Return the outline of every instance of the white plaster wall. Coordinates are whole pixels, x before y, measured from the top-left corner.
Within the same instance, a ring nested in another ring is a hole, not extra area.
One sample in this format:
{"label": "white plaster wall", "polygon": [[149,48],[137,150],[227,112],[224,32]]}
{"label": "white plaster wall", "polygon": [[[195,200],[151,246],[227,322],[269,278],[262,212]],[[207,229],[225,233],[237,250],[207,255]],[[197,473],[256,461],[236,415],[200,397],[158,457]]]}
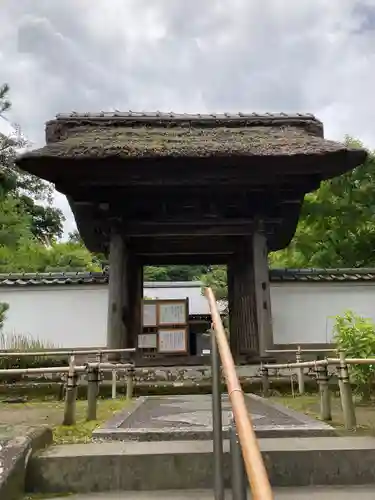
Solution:
{"label": "white plaster wall", "polygon": [[340,314],[349,309],[362,316],[372,318],[375,322],[375,283],[291,283],[277,284],[273,283],[271,287],[271,296],[274,338],[274,343],[324,343],[332,341],[332,329],[334,321],[333,316]]}
{"label": "white plaster wall", "polygon": [[5,334],[14,333],[26,335],[53,343],[54,347],[76,347],[105,346],[106,342],[107,307],[107,287],[99,285],[95,286],[73,286],[69,285],[43,287],[39,285],[35,287],[15,288],[0,287],[0,302],[7,302],[10,306],[3,329]]}
{"label": "white plaster wall", "polygon": [[[107,285],[88,285],[78,286],[64,285],[60,286],[14,287],[0,287],[0,302],[8,302],[10,306],[4,328],[4,333],[28,334],[35,338],[51,342],[57,347],[78,347],[101,346],[106,345]],[[363,316],[370,317],[375,321],[375,283],[324,283],[320,284],[310,283],[273,283],[271,287],[271,295],[274,332],[274,342],[278,344],[291,343],[323,343],[331,341],[332,321],[331,316],[342,313],[348,308]],[[166,298],[192,297],[191,304],[198,304],[202,298],[200,287],[184,288],[179,295],[179,289],[168,289],[164,286],[162,291],[157,289],[145,289],[145,295],[151,298],[161,297]],[[190,306],[191,314],[203,312],[195,310]]]}

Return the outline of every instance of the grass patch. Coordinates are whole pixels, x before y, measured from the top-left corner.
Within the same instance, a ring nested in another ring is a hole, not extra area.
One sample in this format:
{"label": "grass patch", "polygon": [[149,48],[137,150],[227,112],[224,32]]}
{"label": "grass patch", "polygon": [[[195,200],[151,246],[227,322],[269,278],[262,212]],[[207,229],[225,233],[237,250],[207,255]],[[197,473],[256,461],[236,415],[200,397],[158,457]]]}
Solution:
{"label": "grass patch", "polygon": [[[87,401],[77,401],[77,418],[75,426],[68,426],[58,425],[53,428],[53,439],[55,444],[61,444],[84,443],[91,442],[91,434],[93,430],[101,425],[113,416],[113,414],[123,409],[127,402],[125,398],[121,399],[111,400],[98,400],[97,415],[97,420],[88,422],[86,420]],[[62,412],[63,410],[63,402],[62,405]]]}
{"label": "grass patch", "polygon": [[[354,433],[358,435],[368,435],[375,436],[375,401],[363,402],[357,397],[354,398],[355,402],[355,410],[357,422],[357,429],[354,431],[349,431],[344,428],[344,424],[340,398],[336,394],[332,394],[331,400],[332,414],[332,422],[326,422],[335,427],[340,435],[350,435]],[[283,405],[291,409],[305,414],[313,418],[320,420],[320,400],[318,394],[308,394],[306,395],[293,397],[291,396],[271,396],[270,400]]]}

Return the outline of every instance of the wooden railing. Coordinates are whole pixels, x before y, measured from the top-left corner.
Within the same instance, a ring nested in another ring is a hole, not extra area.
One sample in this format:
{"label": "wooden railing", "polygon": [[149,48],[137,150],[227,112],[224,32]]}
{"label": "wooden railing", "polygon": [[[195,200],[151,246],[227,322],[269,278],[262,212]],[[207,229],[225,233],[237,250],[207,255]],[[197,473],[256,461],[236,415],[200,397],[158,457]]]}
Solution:
{"label": "wooden railing", "polygon": [[328,357],[321,359],[305,361],[299,356],[296,362],[262,364],[261,368],[263,397],[269,395],[270,389],[270,371],[275,370],[290,370],[291,374],[291,381],[293,375],[297,374],[299,396],[305,394],[305,368],[312,370],[311,375],[315,376],[319,391],[320,397],[320,416],[322,420],[328,421],[332,421],[331,393],[329,368],[333,368],[336,372],[345,429],[352,430],[356,428],[356,418],[354,401],[349,373],[349,366],[362,365],[375,366],[375,358],[347,358],[345,352],[341,349],[328,349],[327,352],[337,351],[339,357]]}
{"label": "wooden railing", "polygon": [[[69,354],[69,366],[28,368],[14,368],[0,369],[0,382],[2,376],[17,375],[48,374],[66,374],[64,415],[62,423],[69,426],[74,425],[76,421],[76,405],[79,376],[85,374],[87,377],[87,420],[96,420],[97,416],[97,406],[101,376],[105,372],[112,372],[112,398],[116,399],[117,374],[122,372],[126,374],[126,395],[127,399],[133,398],[134,382],[134,373],[135,367],[134,363],[119,363],[101,362],[101,358],[103,353],[111,354],[116,353],[133,353],[136,349],[104,349],[99,350],[42,351],[38,352],[8,352],[0,351],[0,357],[9,358],[14,357],[64,355]],[[72,353],[79,354],[97,354],[97,361],[93,363],[88,362],[82,365],[75,364],[75,355]]]}
{"label": "wooden railing", "polygon": [[[222,463],[223,450],[222,433],[220,378],[220,365],[217,358],[219,354],[226,382],[228,394],[232,408],[235,426],[242,454],[246,475],[254,500],[273,500],[273,495],[269,480],[252,423],[251,417],[246,406],[245,399],[236,371],[234,362],[213,291],[207,287],[205,293],[210,309],[213,323],[211,348],[212,366],[213,422],[215,493],[215,500],[224,500],[224,489],[223,476]],[[234,498],[241,498],[239,491],[243,488],[234,483],[234,475],[238,479],[237,471],[232,468],[232,487]],[[234,469],[240,467],[237,460]],[[235,450],[231,449],[231,454],[235,454]]]}

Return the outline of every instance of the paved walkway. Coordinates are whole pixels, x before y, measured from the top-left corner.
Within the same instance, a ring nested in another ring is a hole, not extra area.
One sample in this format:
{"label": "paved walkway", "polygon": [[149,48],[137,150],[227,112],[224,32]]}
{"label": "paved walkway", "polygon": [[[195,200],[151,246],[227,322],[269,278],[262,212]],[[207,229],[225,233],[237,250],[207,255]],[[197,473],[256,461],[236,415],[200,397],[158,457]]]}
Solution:
{"label": "paved walkway", "polygon": [[[94,432],[95,438],[132,440],[157,441],[212,439],[212,399],[210,395],[185,395],[179,396],[152,397],[140,399],[132,409],[127,408]],[[310,436],[329,435],[334,434],[334,430],[328,425],[254,395],[246,395],[246,402],[258,437],[267,437],[280,435],[299,436],[306,435]],[[223,395],[222,414],[223,426],[226,430],[230,424],[231,407],[228,397]]]}
{"label": "paved walkway", "polygon": [[[375,497],[375,485],[366,487],[347,487],[327,488],[323,487],[303,488],[296,488],[275,489],[275,500],[286,500],[290,499],[295,500],[353,500],[354,498],[360,500],[373,500]],[[212,492],[205,490],[203,491],[193,491],[183,492],[179,491],[139,492],[130,492],[108,493],[71,496],[68,500],[191,500],[195,499],[208,500],[213,500],[214,497]],[[228,500],[231,498],[229,491],[226,496]],[[58,500],[55,496],[53,500]]]}

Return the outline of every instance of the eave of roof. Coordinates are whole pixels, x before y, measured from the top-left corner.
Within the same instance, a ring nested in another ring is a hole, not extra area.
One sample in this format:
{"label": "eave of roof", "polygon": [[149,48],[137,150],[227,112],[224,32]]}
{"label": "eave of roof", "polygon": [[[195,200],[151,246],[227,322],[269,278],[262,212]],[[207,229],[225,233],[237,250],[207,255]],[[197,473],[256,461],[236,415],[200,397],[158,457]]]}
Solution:
{"label": "eave of roof", "polygon": [[222,114],[202,114],[148,113],[122,112],[102,113],[80,113],[61,114],[46,124],[46,147],[24,153],[18,160],[19,164],[38,159],[63,159],[68,160],[81,159],[145,159],[173,157],[202,158],[236,156],[267,157],[305,155],[321,155],[351,151],[343,144],[323,139],[323,124],[311,114],[258,114],[254,113]]}
{"label": "eave of roof", "polygon": [[[274,269],[270,270],[270,279],[272,283],[287,282],[309,283],[352,282],[375,282],[375,268],[361,268],[357,269]],[[77,285],[104,285],[108,283],[109,275],[107,272],[90,273],[82,272],[76,273],[28,273],[22,274],[18,273],[0,274],[0,287],[60,286]],[[199,281],[192,281],[190,282],[145,282],[145,288],[199,288],[203,286],[203,283]]]}

